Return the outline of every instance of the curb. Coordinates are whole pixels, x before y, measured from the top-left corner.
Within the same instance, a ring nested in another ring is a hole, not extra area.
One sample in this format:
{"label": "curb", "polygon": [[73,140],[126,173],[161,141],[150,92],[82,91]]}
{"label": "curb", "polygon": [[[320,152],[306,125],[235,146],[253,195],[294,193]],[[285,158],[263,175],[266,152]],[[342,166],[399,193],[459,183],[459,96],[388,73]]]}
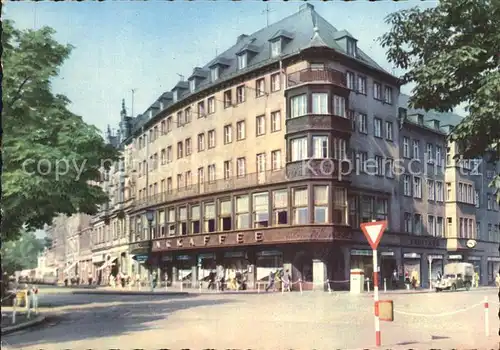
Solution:
{"label": "curb", "polygon": [[40,315],[34,319],[20,324],[7,327],[3,327],[1,330],[1,335],[4,335],[12,333],[20,330],[38,325],[42,323],[46,320],[46,316]]}
{"label": "curb", "polygon": [[76,295],[139,295],[143,296],[147,295],[170,296],[186,296],[192,293],[184,292],[150,292],[144,291],[146,292],[132,291],[119,291],[97,290],[79,290],[77,291],[72,291],[71,294]]}

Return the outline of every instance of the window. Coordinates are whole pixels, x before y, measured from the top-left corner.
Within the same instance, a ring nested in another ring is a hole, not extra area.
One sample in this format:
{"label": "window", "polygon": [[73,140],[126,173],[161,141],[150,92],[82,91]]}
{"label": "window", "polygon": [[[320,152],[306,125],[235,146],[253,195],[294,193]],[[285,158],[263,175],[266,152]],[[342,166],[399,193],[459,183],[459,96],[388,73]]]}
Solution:
{"label": "window", "polygon": [[200,185],[204,183],[205,182],[204,173],[204,169],[205,168],[201,167],[199,168],[198,169],[198,184]]}
{"label": "window", "polygon": [[433,144],[429,143],[427,143],[426,147],[426,151],[427,163],[432,164],[434,163],[434,155]]}
{"label": "window", "polygon": [[409,142],[409,138],[407,137],[403,137],[403,157],[408,158],[410,158]]}
{"label": "window", "polygon": [[278,39],[278,40],[271,42],[271,56],[274,57],[279,56],[281,53],[281,39]]}
{"label": "window", "polygon": [[237,56],[238,69],[242,69],[246,68],[247,64],[247,54],[245,53],[242,54]]}
{"label": "window", "polygon": [[245,121],[240,121],[236,123],[237,133],[237,141],[239,141],[245,139]]}
{"label": "window", "polygon": [[347,88],[349,88],[351,90],[355,90],[355,74],[352,72],[348,71],[346,72],[346,76]]}
{"label": "window", "polygon": [[387,86],[385,86],[384,94],[385,102],[389,104],[392,104],[393,100],[393,91],[391,87]]}
{"label": "window", "polygon": [[178,234],[183,235],[187,235],[187,207],[180,207],[178,213],[179,217],[178,218]]}
{"label": "window", "polygon": [[219,77],[219,67],[215,67],[211,69],[211,80],[212,82],[216,81]]}
{"label": "window", "polygon": [[177,126],[183,126],[185,123],[184,116],[182,112],[183,111],[179,111],[178,113],[177,111]]}
{"label": "window", "polygon": [[435,233],[436,237],[443,237],[443,217],[438,217],[440,216],[436,217],[436,224]]}
{"label": "window", "polygon": [[435,190],[434,181],[428,179],[427,182],[427,192],[428,200],[434,201],[435,199]]}
{"label": "window", "polygon": [[374,197],[370,196],[362,196],[361,199],[361,221],[364,222],[370,222],[370,221],[375,219],[374,210],[373,212],[374,206]]}
{"label": "window", "polygon": [[191,206],[191,233],[194,234],[199,234],[200,232],[200,206],[198,205],[195,205]]}
{"label": "window", "polygon": [[303,189],[292,189],[293,197],[293,217],[292,215],[293,224],[305,224],[309,223],[308,208],[308,192],[307,187]]}
{"label": "window", "polygon": [[228,144],[232,142],[232,125],[228,125],[224,126],[224,144]]}
{"label": "window", "polygon": [[312,93],[312,113],[315,114],[328,114],[328,94],[326,93]]}
{"label": "window", "polygon": [[325,223],[329,222],[328,207],[328,186],[314,186],[314,223]]}
{"label": "window", "polygon": [[478,208],[480,207],[480,200],[479,191],[477,190],[475,190],[475,194],[474,203],[477,209]]}
{"label": "window", "polygon": [[259,136],[264,135],[266,131],[265,119],[265,115],[261,115],[256,117],[256,135]]}
{"label": "window", "polygon": [[224,179],[230,179],[232,175],[232,165],[230,160],[226,161],[224,161],[223,166],[224,175]]}
{"label": "window", "polygon": [[281,131],[281,113],[280,111],[276,111],[271,113],[271,132]]}
{"label": "window", "polygon": [[215,136],[215,130],[211,130],[209,131],[208,132],[208,149],[215,148],[216,143]]}
{"label": "window", "polygon": [[278,190],[273,192],[273,225],[284,225],[288,224],[288,193],[287,188],[283,190]]}
{"label": "window", "polygon": [[194,92],[196,88],[196,81],[197,80],[193,79],[189,81],[189,84],[190,92]]}
{"label": "window", "polygon": [[191,142],[191,138],[187,138],[189,139],[185,139],[184,143],[185,147],[185,156],[187,156],[191,155],[192,151]]}
{"label": "window", "polygon": [[366,77],[358,75],[357,82],[357,91],[358,93],[366,95],[367,90],[367,86]]}
{"label": "window", "polygon": [[388,178],[394,178],[394,160],[390,158],[386,158],[385,165],[385,176]]}
{"label": "window", "polygon": [[394,140],[393,139],[393,123],[388,121],[386,121],[385,124],[385,138],[390,141]]}
{"label": "window", "polygon": [[273,171],[281,169],[281,150],[273,150],[271,153],[271,166]]}
{"label": "window", "polygon": [[185,181],[186,187],[191,186],[192,184],[192,176],[191,171],[186,171],[185,176]]}
{"label": "window", "polygon": [[263,192],[261,193],[257,193],[253,195],[253,224],[255,228],[268,227],[269,225],[269,196],[268,192]]}
{"label": "window", "polygon": [[427,232],[429,235],[436,236],[436,229],[435,225],[436,225],[435,221],[435,217],[431,215],[428,215]]}
{"label": "window", "polygon": [[404,212],[404,229],[406,233],[411,233],[412,231],[412,218],[411,213]]}
{"label": "window", "polygon": [[414,198],[422,198],[422,187],[421,178],[419,177],[413,177],[413,192]]}
{"label": "window", "polygon": [[328,152],[328,137],[326,136],[313,136],[312,141],[313,139],[313,158],[320,159],[329,157]]}
{"label": "window", "polygon": [[414,217],[414,229],[413,233],[417,234],[421,234],[422,232],[422,218],[421,214],[415,214]]}
{"label": "window", "polygon": [[183,144],[182,142],[178,142],[177,145],[177,159],[179,159],[183,157]]}
{"label": "window", "polygon": [[304,95],[295,96],[290,99],[290,118],[296,118],[307,114],[307,99],[306,94],[302,94]]}
{"label": "window", "polygon": [[365,172],[367,171],[366,167],[367,169],[368,154],[367,152],[359,151],[357,156],[358,160],[357,169],[360,169],[360,171]]}
{"label": "window", "polygon": [[[333,223],[338,224],[347,224],[347,194],[345,188],[338,187],[334,187],[332,192],[333,200],[332,198],[333,206],[333,215],[332,219]],[[327,194],[324,200],[328,200]]]}
{"label": "window", "polygon": [[[333,159],[342,160],[346,160],[347,158],[347,144],[346,140],[338,138],[334,138],[332,139],[333,147],[333,152],[332,157]],[[326,145],[327,149],[327,155],[323,158],[329,157],[328,152],[328,145]]]}
{"label": "window", "polygon": [[261,79],[256,80],[256,97],[260,97],[265,95],[265,79],[263,78],[259,78]]}
{"label": "window", "polygon": [[345,98],[340,96],[334,95],[333,98],[333,109],[334,113],[333,114],[337,116],[344,117],[345,119],[346,115],[345,102]]}
{"label": "window", "polygon": [[358,129],[360,133],[368,134],[367,133],[367,115],[363,113],[358,113]]}
{"label": "window", "polygon": [[246,161],[244,157],[240,157],[242,158],[237,158],[237,175],[238,177],[242,177],[245,176],[246,172]]}
{"label": "window", "polygon": [[325,67],[324,63],[310,63],[310,70],[313,71],[321,71],[325,69]]}
{"label": "window", "polygon": [[205,203],[204,208],[204,213],[203,211],[204,217],[204,232],[209,233],[215,232],[216,231],[215,214],[215,207],[214,203]]}
{"label": "window", "polygon": [[435,153],[436,163],[438,166],[442,166],[443,165],[442,152],[442,148],[440,146],[436,146]]}
{"label": "window", "polygon": [[291,156],[291,161],[298,161],[303,160],[308,158],[307,141],[307,137],[302,137],[304,138],[298,138],[290,140]]}
{"label": "window", "polygon": [[441,202],[445,201],[444,200],[443,185],[444,184],[440,181],[436,181],[435,183],[436,201]]}
{"label": "window", "polygon": [[177,189],[179,189],[183,187],[184,187],[184,178],[183,174],[178,174],[177,177]]}
{"label": "window", "polygon": [[276,74],[272,74],[270,78],[271,82],[271,92],[275,92],[280,90],[281,86],[280,81],[280,73],[274,73]]}
{"label": "window", "polygon": [[232,106],[232,90],[228,90],[224,92],[223,97],[224,104],[224,108],[228,108]]}
{"label": "window", "polygon": [[357,53],[356,45],[356,41],[354,39],[348,38],[346,40],[347,48],[347,54],[351,56],[356,57]]}
{"label": "window", "polygon": [[168,236],[174,236],[175,234],[175,227],[176,227],[175,223],[176,219],[175,217],[176,211],[175,213],[175,208],[169,208],[167,213],[167,232]]}
{"label": "window", "polygon": [[191,113],[191,108],[189,107],[187,108],[186,108],[184,112],[185,118],[185,122],[186,124],[190,123],[192,118]]}
{"label": "window", "polygon": [[246,196],[240,196],[236,197],[236,229],[245,229],[250,228],[249,204],[249,199],[248,195],[244,195]]}
{"label": "window", "polygon": [[208,181],[210,182],[214,182],[216,179],[216,168],[215,164],[212,164],[207,167],[208,169]]}
{"label": "window", "polygon": [[230,199],[219,200],[219,230],[217,231],[228,231],[232,230],[232,216],[231,218],[232,212],[232,204]]}
{"label": "window", "polygon": [[446,195],[446,200],[448,201],[452,200],[452,192],[451,183],[447,182],[449,183],[446,183],[447,190]]}
{"label": "window", "polygon": [[360,213],[359,196],[350,196],[348,200],[348,207],[349,213],[348,224],[352,227],[359,227],[360,221]]}
{"label": "window", "polygon": [[374,99],[378,100],[382,100],[382,87],[380,83],[374,82],[373,87],[373,95]]}
{"label": "window", "polygon": [[241,103],[245,102],[245,85],[241,85],[236,88],[236,97],[237,103]]}
{"label": "window", "polygon": [[375,219],[378,221],[384,220],[388,220],[388,200],[383,198],[377,198],[375,201]]}
{"label": "window", "polygon": [[198,152],[200,152],[205,150],[205,134],[203,133],[199,134],[198,134],[197,138],[198,148]]}
{"label": "window", "polygon": [[379,156],[375,156],[375,175],[382,176],[384,175],[385,170],[383,164],[383,157]]}
{"label": "window", "polygon": [[160,159],[161,165],[165,165],[166,163],[166,150],[164,149],[162,149],[160,155]]}
{"label": "window", "polygon": [[213,97],[209,97],[207,103],[208,101],[208,113],[211,114],[215,113],[215,98]]}
{"label": "window", "polygon": [[418,159],[420,156],[419,149],[420,151],[420,144],[419,140],[413,140],[413,158]]}
{"label": "window", "polygon": [[170,193],[172,192],[173,186],[173,181],[172,177],[168,177],[167,180],[167,192]]}
{"label": "window", "polygon": [[374,118],[374,136],[379,138],[382,137],[382,120],[378,118]]}
{"label": "window", "polygon": [[260,153],[256,155],[256,169],[258,173],[265,172],[266,168],[266,154],[264,153]]}
{"label": "window", "polygon": [[204,102],[202,101],[198,103],[197,108],[198,118],[202,118],[205,117],[205,111]]}
{"label": "window", "polygon": [[403,175],[403,192],[405,196],[410,196],[412,195],[411,180],[411,176],[409,175]]}

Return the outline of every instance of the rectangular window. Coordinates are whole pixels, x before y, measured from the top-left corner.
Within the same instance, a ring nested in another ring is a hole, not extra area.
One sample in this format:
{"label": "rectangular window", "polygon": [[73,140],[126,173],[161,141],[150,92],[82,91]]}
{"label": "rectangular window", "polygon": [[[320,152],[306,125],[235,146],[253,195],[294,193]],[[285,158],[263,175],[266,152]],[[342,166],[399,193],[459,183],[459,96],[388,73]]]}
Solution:
{"label": "rectangular window", "polygon": [[241,103],[245,102],[245,85],[241,85],[236,88],[236,97],[237,103]]}
{"label": "rectangular window", "polygon": [[412,217],[411,213],[404,212],[404,229],[406,233],[411,233],[412,231]]}
{"label": "rectangular window", "polygon": [[394,160],[391,158],[386,158],[385,163],[385,176],[388,178],[394,178]]}
{"label": "rectangular window", "polygon": [[202,118],[206,116],[205,110],[205,106],[204,101],[202,101],[198,103],[197,108],[198,118]]}
{"label": "rectangular window", "polygon": [[228,144],[232,142],[232,125],[225,125],[224,128],[224,144]]}
{"label": "rectangular window", "polygon": [[313,158],[320,159],[329,157],[328,150],[328,136],[313,136],[312,141],[313,139]]}
{"label": "rectangular window", "polygon": [[375,201],[375,218],[377,221],[388,220],[388,200],[383,198],[377,198]]}
{"label": "rectangular window", "polygon": [[333,98],[333,114],[337,116],[344,117],[345,119],[346,115],[346,109],[345,98],[340,96],[334,95]]}
{"label": "rectangular window", "polygon": [[178,142],[177,145],[177,159],[179,159],[183,157],[183,144],[182,142]]}
{"label": "rectangular window", "polygon": [[436,237],[443,237],[443,229],[444,231],[443,224],[443,217],[436,217],[436,224],[435,233]]}
{"label": "rectangular window", "polygon": [[216,142],[216,137],[215,130],[212,130],[208,131],[208,149],[210,149],[215,148]]}
{"label": "rectangular window", "polygon": [[328,108],[328,94],[326,93],[312,93],[312,113],[315,114],[327,114],[329,113]]}
{"label": "rectangular window", "polygon": [[352,72],[348,71],[346,72],[346,76],[347,88],[349,88],[351,90],[355,90],[355,74]]}
{"label": "rectangular window", "polygon": [[205,134],[203,133],[199,134],[198,133],[197,140],[198,148],[198,152],[204,151],[205,149]]}
{"label": "rectangular window", "polygon": [[304,95],[295,96],[290,99],[290,118],[296,118],[307,114],[307,98],[306,94],[302,94]]}
{"label": "rectangular window", "polygon": [[280,90],[281,89],[280,78],[280,73],[274,73],[276,74],[272,74],[270,78],[271,80],[271,92],[275,92]]}
{"label": "rectangular window", "polygon": [[339,187],[334,187],[332,192],[333,212],[332,222],[336,224],[347,224],[347,192],[345,188]]}
{"label": "rectangular window", "polygon": [[166,150],[164,149],[162,149],[160,153],[160,159],[161,165],[165,165],[166,163]]}
{"label": "rectangular window", "polygon": [[428,200],[433,201],[435,200],[435,187],[434,182],[435,181],[427,179],[427,192]]}
{"label": "rectangular window", "polygon": [[242,177],[246,175],[246,161],[244,157],[240,157],[242,158],[237,158],[237,175],[238,177]]}
{"label": "rectangular window", "polygon": [[219,77],[219,67],[215,67],[211,69],[211,80],[212,82],[216,81]]}
{"label": "rectangular window", "polygon": [[269,196],[268,192],[259,193],[253,194],[253,224],[255,228],[268,227],[270,223],[269,220]]}
{"label": "rectangular window", "polygon": [[173,181],[172,177],[168,177],[167,180],[167,192],[170,193],[172,192],[173,188]]}
{"label": "rectangular window", "polygon": [[192,184],[192,178],[191,171],[186,171],[185,176],[185,181],[186,187],[191,186]]}
{"label": "rectangular window", "polygon": [[374,118],[374,136],[377,137],[381,138],[382,136],[382,120],[378,118]]}
{"label": "rectangular window", "polygon": [[265,115],[261,115],[256,117],[256,134],[257,136],[261,136],[265,134],[266,130],[265,119]]}
{"label": "rectangular window", "polygon": [[258,173],[265,172],[266,170],[266,154],[264,153],[260,153],[256,155],[256,169]]}
{"label": "rectangular window", "polygon": [[185,156],[187,156],[191,155],[192,151],[191,142],[191,138],[187,138],[189,139],[185,139],[184,143],[185,147]]}
{"label": "rectangular window", "polygon": [[181,235],[187,235],[187,207],[180,207],[178,213],[179,217],[178,218],[178,234]]}
{"label": "rectangular window", "polygon": [[429,143],[427,143],[426,147],[426,151],[427,163],[432,164],[434,163],[434,153],[433,144]]}
{"label": "rectangular window", "polygon": [[443,165],[442,152],[442,148],[440,146],[436,146],[435,153],[436,163],[438,166],[442,166]]}
{"label": "rectangular window", "polygon": [[210,97],[207,102],[208,104],[208,113],[211,114],[215,113],[215,99],[214,97]]}
{"label": "rectangular window", "polygon": [[247,64],[247,54],[245,53],[242,54],[237,56],[238,69],[241,69],[239,70],[246,68]]}
{"label": "rectangular window", "polygon": [[223,95],[224,107],[224,108],[228,108],[232,106],[232,90],[226,90]]}
{"label": "rectangular window", "polygon": [[232,164],[230,160],[226,161],[224,161],[223,166],[224,175],[224,179],[230,179],[232,176]]}
{"label": "rectangular window", "polygon": [[265,79],[263,78],[256,80],[256,97],[260,97],[265,95]]}
{"label": "rectangular window", "polygon": [[366,95],[367,93],[367,84],[366,77],[358,75],[357,82],[357,91],[358,93]]}
{"label": "rectangular window", "polygon": [[191,206],[191,233],[194,234],[199,234],[200,232],[200,206],[198,205],[195,205]]}
{"label": "rectangular window", "polygon": [[403,175],[403,192],[405,196],[411,196],[412,194],[411,176],[409,175]]}
{"label": "rectangular window", "polygon": [[273,192],[273,225],[288,225],[288,192],[286,188],[282,190],[278,190]]}
{"label": "rectangular window", "polygon": [[358,113],[358,129],[360,133],[368,134],[367,133],[367,115],[363,113]]}
{"label": "rectangular window", "polygon": [[428,234],[432,236],[436,236],[436,233],[435,220],[434,216],[430,215],[428,215],[427,232]]}
{"label": "rectangular window", "polygon": [[298,161],[306,159],[308,159],[307,139],[308,138],[304,137],[302,138],[298,138],[290,140],[291,156],[291,161]]}
{"label": "rectangular window", "polygon": [[422,187],[421,178],[419,177],[415,177],[414,175],[413,180],[413,192],[414,198],[422,198]]}
{"label": "rectangular window", "polygon": [[387,86],[385,86],[384,96],[385,100],[386,103],[391,104],[392,104],[393,100],[393,89],[391,87]]}
{"label": "rectangular window", "polygon": [[237,122],[236,126],[237,130],[237,141],[244,140],[246,136],[245,127],[245,122],[244,120],[242,121]]}
{"label": "rectangular window", "polygon": [[279,56],[281,53],[281,39],[279,39],[272,42],[271,43],[271,56],[274,57]]}
{"label": "rectangular window", "polygon": [[418,140],[413,140],[413,158],[415,159],[419,159],[420,155],[420,141]]}
{"label": "rectangular window", "polygon": [[373,87],[373,95],[374,99],[378,100],[382,100],[382,87],[380,83],[374,82]]}
{"label": "rectangular window", "polygon": [[216,178],[216,168],[215,164],[214,164],[207,166],[208,172],[208,181],[211,182],[215,182]]}
{"label": "rectangular window", "polygon": [[292,218],[293,222],[292,223],[297,225],[301,225],[309,223],[308,200],[308,192],[307,187],[303,189],[293,189],[293,214]]}
{"label": "rectangular window", "polygon": [[421,214],[414,214],[414,229],[413,233],[418,234],[418,235],[422,234],[422,218]]}
{"label": "rectangular window", "polygon": [[435,189],[436,201],[441,202],[445,201],[444,200],[443,185],[444,184],[440,181],[436,181],[435,184]]}
{"label": "rectangular window", "polygon": [[281,169],[281,150],[273,150],[271,153],[271,164],[272,168],[271,170],[275,171]]}
{"label": "rectangular window", "polygon": [[275,111],[271,113],[271,132],[276,132],[281,130],[281,112],[279,111]]}
{"label": "rectangular window", "polygon": [[408,158],[410,158],[410,156],[409,141],[410,141],[408,137],[403,137],[403,157]]}
{"label": "rectangular window", "polygon": [[230,199],[219,200],[219,230],[217,231],[228,231],[232,230],[232,203]]}
{"label": "rectangular window", "polygon": [[205,203],[204,206],[204,232],[209,233],[215,232],[216,231],[215,212],[215,206],[213,202],[211,203]]}
{"label": "rectangular window", "polygon": [[249,198],[246,194],[245,196],[240,196],[236,197],[236,229],[245,229],[250,228],[249,204]]}
{"label": "rectangular window", "polygon": [[183,188],[184,186],[184,178],[183,174],[178,174],[177,177],[177,189]]}
{"label": "rectangular window", "polygon": [[329,223],[328,206],[328,186],[314,186],[314,223]]}
{"label": "rectangular window", "polygon": [[375,175],[382,176],[384,176],[385,171],[384,166],[383,157],[379,156],[375,156]]}
{"label": "rectangular window", "polygon": [[[333,149],[332,159],[342,160],[346,160],[347,158],[347,144],[346,140],[338,138],[334,138],[332,139]],[[328,148],[328,143],[327,141],[326,148],[326,154],[325,158],[329,157],[328,151],[329,147]]]}
{"label": "rectangular window", "polygon": [[204,173],[204,169],[205,168],[201,167],[197,169],[199,170],[197,172],[198,180],[198,184],[200,185],[204,183],[205,182]]}
{"label": "rectangular window", "polygon": [[385,138],[390,141],[394,140],[393,139],[393,123],[391,122],[386,121],[385,124]]}

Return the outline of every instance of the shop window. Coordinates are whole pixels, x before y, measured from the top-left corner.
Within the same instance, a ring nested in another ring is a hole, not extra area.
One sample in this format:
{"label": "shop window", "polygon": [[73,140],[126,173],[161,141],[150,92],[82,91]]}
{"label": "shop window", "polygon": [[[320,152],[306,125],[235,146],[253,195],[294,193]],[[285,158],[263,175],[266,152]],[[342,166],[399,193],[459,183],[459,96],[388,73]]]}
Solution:
{"label": "shop window", "polygon": [[292,216],[293,224],[299,225],[309,223],[308,200],[308,188],[301,188],[299,189],[293,189],[293,218]]}
{"label": "shop window", "polygon": [[245,196],[240,196],[236,198],[236,228],[239,229],[246,229],[250,227],[249,206],[249,198],[246,194]]}
{"label": "shop window", "polygon": [[159,213],[159,236],[161,237],[165,237],[166,233],[165,226],[165,211],[163,210],[162,209]]}
{"label": "shop window", "polygon": [[328,211],[328,186],[314,186],[314,223],[325,223],[329,222]]}
{"label": "shop window", "polygon": [[168,208],[168,225],[167,227],[169,236],[174,236],[175,234],[175,210],[174,208],[170,208],[169,210]]}
{"label": "shop window", "polygon": [[253,220],[255,228],[268,227],[269,225],[269,195],[267,191],[262,193],[258,193],[253,195],[253,215],[254,219]]}
{"label": "shop window", "polygon": [[231,200],[229,199],[224,199],[226,200],[221,200],[219,203],[219,231],[228,231],[232,230],[232,222],[231,213],[232,215]]}
{"label": "shop window", "polygon": [[187,207],[182,207],[180,208],[179,209],[178,228],[178,233],[181,235],[187,235]]}
{"label": "shop window", "polygon": [[210,233],[215,232],[216,228],[215,227],[215,207],[214,203],[205,203],[204,210],[204,232]]}
{"label": "shop window", "polygon": [[278,190],[273,192],[273,225],[284,225],[288,224],[288,192],[286,188],[282,190]]}
{"label": "shop window", "polygon": [[192,234],[196,234],[200,233],[200,206],[198,205],[195,205],[191,206],[191,232]]}
{"label": "shop window", "polygon": [[370,196],[363,196],[361,200],[361,221],[364,222],[372,222],[370,221],[374,218],[373,207],[373,202],[374,198]]}
{"label": "shop window", "polygon": [[379,198],[376,201],[376,207],[375,211],[376,215],[376,219],[377,221],[386,220],[388,219],[388,200]]}
{"label": "shop window", "polygon": [[333,190],[333,223],[338,224],[346,224],[347,212],[347,197],[346,188],[336,187]]}
{"label": "shop window", "polygon": [[358,196],[354,196],[349,198],[348,207],[349,205],[349,225],[352,227],[359,227],[360,223],[359,218],[359,198]]}

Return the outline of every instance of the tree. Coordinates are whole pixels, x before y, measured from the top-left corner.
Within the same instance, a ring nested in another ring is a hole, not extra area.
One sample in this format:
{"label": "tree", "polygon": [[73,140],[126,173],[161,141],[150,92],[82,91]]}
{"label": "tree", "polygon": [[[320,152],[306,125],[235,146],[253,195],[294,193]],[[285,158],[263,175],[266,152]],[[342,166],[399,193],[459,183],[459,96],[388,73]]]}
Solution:
{"label": "tree", "polygon": [[14,272],[27,269],[32,269],[37,267],[38,257],[39,253],[43,251],[43,241],[37,238],[33,232],[21,232],[17,241],[11,241],[4,243],[1,250],[2,266],[2,270],[10,275]]}
{"label": "tree", "polygon": [[[492,161],[499,161],[500,155],[500,0],[441,0],[436,7],[427,9],[415,8],[390,14],[385,20],[391,27],[390,31],[380,38],[383,47],[387,49],[387,57],[389,61],[406,72],[402,77],[403,83],[412,82],[416,84],[410,99],[410,105],[415,108],[447,112],[463,102],[467,105],[468,116],[454,128],[449,139],[458,143],[460,154],[465,158],[471,158],[487,156]],[[496,176],[491,185],[500,190],[500,176]]]}
{"label": "tree", "polygon": [[[96,213],[100,204],[108,202],[108,197],[96,183],[100,178],[101,164],[108,168],[118,155],[116,149],[105,143],[96,127],[85,123],[81,118],[68,110],[69,101],[64,95],[54,95],[51,91],[50,81],[58,75],[59,68],[69,56],[72,49],[71,45],[61,45],[53,38],[54,30],[47,27],[36,30],[19,30],[15,28],[12,21],[6,20],[3,23],[2,43],[3,109],[3,129],[5,133],[2,140],[3,170],[3,178],[2,219],[1,228],[4,240],[16,239],[23,228],[30,231],[43,228],[45,224],[50,225],[54,217],[61,213],[69,215],[79,212],[92,215]],[[3,69],[9,73],[3,76]]]}

